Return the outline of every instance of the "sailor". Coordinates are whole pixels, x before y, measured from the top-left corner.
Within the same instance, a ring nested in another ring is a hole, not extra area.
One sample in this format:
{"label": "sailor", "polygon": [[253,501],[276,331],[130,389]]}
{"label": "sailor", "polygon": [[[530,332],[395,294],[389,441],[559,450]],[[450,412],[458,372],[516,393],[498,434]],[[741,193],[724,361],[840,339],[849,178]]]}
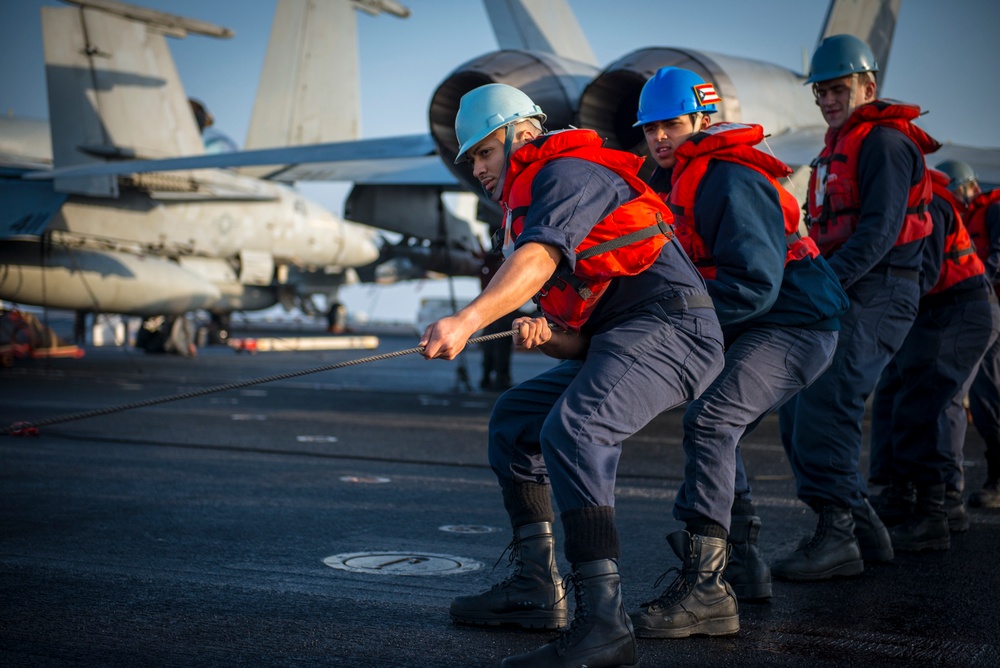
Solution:
{"label": "sailor", "polygon": [[[642,126],[650,153],[658,164],[649,183],[664,196],[674,214],[678,239],[707,282],[726,339],[725,369],[684,412],[685,478],[674,503],[674,518],[684,522],[687,529],[666,537],[683,563],[676,578],[689,586],[670,584],[660,596],[631,615],[639,637],[683,637],[695,634],[718,635],[738,631],[737,599],[770,599],[771,575],[756,542],[762,524],[752,504],[751,491],[738,445],[741,438],[828,367],[836,347],[839,314],[846,310],[849,300],[813,241],[799,234],[800,212],[798,201],[780,184],[792,171],[784,163],[754,147],[764,138],[761,126],[730,123],[710,124],[718,99],[713,86],[692,71],[668,66],[656,72],[641,91],[636,127]],[[731,546],[728,564],[719,578],[721,559],[707,560],[725,548],[727,539]]]}
{"label": "sailor", "polygon": [[[984,508],[1000,508],[1000,338],[988,349],[968,390],[969,410],[974,425],[986,444],[987,478],[981,489],[969,494],[969,506]],[[982,193],[975,172],[967,163],[952,160],[940,163],[937,167],[950,177],[949,188],[966,208],[964,219],[978,256],[984,264],[986,275],[996,294],[1000,295],[1000,189]]]}
{"label": "sailor", "polygon": [[828,127],[824,149],[813,164],[806,204],[809,232],[850,298],[850,309],[841,318],[841,328],[834,359],[828,370],[780,410],[782,436],[796,479],[798,497],[818,514],[814,535],[771,565],[774,577],[792,580],[816,580],[860,574],[864,568],[863,558],[880,560],[891,556],[886,529],[868,501],[868,488],[858,469],[866,402],[883,370],[902,343],[916,315],[920,292],[919,279],[924,240],[933,228],[927,208],[931,199],[931,181],[923,156],[940,145],[911,122],[921,113],[917,106],[877,98],[877,64],[867,44],[850,35],[834,35],[824,39],[813,55],[808,81]]}
{"label": "sailor", "polygon": [[869,484],[877,482],[887,485],[872,503],[889,530],[896,551],[948,550],[951,531],[967,531],[969,522],[961,495],[964,484],[962,458],[967,422],[963,401],[985,351],[995,341],[1000,319],[995,297],[961,218],[961,205],[948,188],[949,176],[932,169],[934,196],[930,208],[935,227],[926,244],[922,281],[923,291],[916,319],[900,349],[883,372],[872,403],[872,431]]}
{"label": "sailor", "polygon": [[[630,153],[603,148],[601,138],[589,129],[543,133],[544,112],[522,91],[503,84],[488,84],[463,95],[457,117],[458,160],[467,160],[486,192],[504,208],[504,262],[492,281],[469,306],[428,326],[421,342],[426,358],[453,359],[474,331],[519,307],[534,294],[545,317],[515,319],[515,344],[524,349],[535,348],[565,361],[501,394],[489,419],[488,452],[513,529],[514,574],[485,593],[455,598],[449,611],[455,622],[477,624],[511,623],[528,628],[556,628],[567,623],[565,594],[555,561],[551,494],[560,510],[576,603],[573,624],[553,642],[527,654],[506,658],[503,666],[633,666],[639,664],[634,634],[623,604],[618,567],[620,548],[614,513],[614,486],[622,442],[662,412],[696,397],[723,368],[722,333],[703,280],[672,237],[670,210],[637,175],[642,160]],[[716,560],[725,561],[724,541]]]}

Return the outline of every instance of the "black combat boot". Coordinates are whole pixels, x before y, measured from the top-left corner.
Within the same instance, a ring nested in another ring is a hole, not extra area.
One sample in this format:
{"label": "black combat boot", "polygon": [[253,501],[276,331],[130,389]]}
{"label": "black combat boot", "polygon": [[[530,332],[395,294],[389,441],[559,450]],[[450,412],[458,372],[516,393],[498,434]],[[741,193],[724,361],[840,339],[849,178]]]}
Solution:
{"label": "black combat boot", "polygon": [[631,623],[623,605],[617,561],[612,558],[575,564],[570,579],[576,602],[574,617],[570,626],[549,643],[531,652],[506,658],[501,664],[501,668],[636,668],[639,664],[636,642]]}
{"label": "black combat boot", "polygon": [[802,542],[797,549],[789,555],[777,560],[772,566],[772,575],[778,579],[800,581],[811,581],[828,579],[835,576],[850,576],[862,573],[864,566],[858,542],[854,535],[854,523],[850,509],[826,503],[819,506],[817,527],[811,539]]}
{"label": "black combat boot", "polygon": [[738,600],[763,600],[770,599],[772,595],[771,575],[769,567],[762,557],[758,545],[758,539],[761,526],[761,518],[755,515],[734,515],[731,519],[730,531],[728,539],[730,550],[723,576],[724,580],[730,585]]}
{"label": "black combat boot", "polygon": [[945,500],[945,485],[941,483],[933,485],[922,485],[917,487],[917,494],[913,517],[909,522],[892,528],[890,534],[895,549],[903,551],[944,550],[950,549],[950,534],[947,513],[944,506]]}
{"label": "black combat boot", "polygon": [[888,484],[877,496],[873,497],[872,502],[874,509],[884,525],[889,528],[909,521],[912,517],[915,500],[915,489],[912,483],[895,480]]}
{"label": "black combat boot", "polygon": [[454,623],[484,625],[512,624],[529,629],[556,629],[567,625],[568,614],[564,590],[555,560],[554,539],[551,522],[540,522],[516,528],[510,548],[515,572],[502,582],[481,594],[457,597],[450,605],[450,615]]}
{"label": "black combat boot", "polygon": [[649,638],[682,638],[697,634],[712,635],[728,635],[739,631],[738,603],[731,587],[721,576],[726,566],[728,545],[725,539],[702,536],[683,531],[668,534],[667,540],[674,552],[682,561],[681,569],[671,585],[655,600],[641,605],[640,609],[630,614],[637,637]]}
{"label": "black combat boot", "polygon": [[968,531],[970,524],[969,518],[961,490],[953,489],[946,489],[944,505],[948,520],[948,524],[950,532],[955,533],[962,533]]}
{"label": "black combat boot", "polygon": [[862,557],[865,561],[886,562],[891,561],[894,557],[892,542],[888,531],[867,497],[863,497],[862,505],[851,509],[854,526],[854,535],[858,542]]}
{"label": "black combat boot", "polygon": [[971,493],[969,499],[969,505],[972,507],[993,509],[1000,508],[1000,480],[994,479],[988,479],[981,490]]}

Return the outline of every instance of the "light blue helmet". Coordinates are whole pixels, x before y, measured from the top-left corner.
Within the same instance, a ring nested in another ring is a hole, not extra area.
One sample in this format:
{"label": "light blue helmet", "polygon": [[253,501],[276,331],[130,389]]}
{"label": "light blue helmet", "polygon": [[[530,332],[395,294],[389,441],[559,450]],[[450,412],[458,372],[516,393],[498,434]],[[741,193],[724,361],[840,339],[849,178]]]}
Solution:
{"label": "light blue helmet", "polygon": [[666,120],[697,112],[712,113],[717,111],[715,102],[720,100],[712,84],[708,84],[694,72],[676,67],[662,67],[644,85],[640,94],[637,121],[632,127],[638,127],[648,123]]}
{"label": "light blue helmet", "polygon": [[455,120],[455,130],[460,147],[455,160],[456,164],[461,160],[466,152],[499,128],[534,117],[544,123],[546,116],[542,111],[526,94],[514,87],[504,84],[487,84],[474,89],[462,96],[459,109]]}
{"label": "light blue helmet", "polygon": [[969,182],[977,180],[976,174],[971,166],[966,163],[955,160],[947,160],[938,164],[935,168],[944,173],[949,177],[948,189],[953,191]]}
{"label": "light blue helmet", "polygon": [[878,66],[871,50],[865,42],[855,36],[847,34],[839,34],[824,38],[812,56],[807,84],[831,80],[857,73],[868,72],[878,72]]}

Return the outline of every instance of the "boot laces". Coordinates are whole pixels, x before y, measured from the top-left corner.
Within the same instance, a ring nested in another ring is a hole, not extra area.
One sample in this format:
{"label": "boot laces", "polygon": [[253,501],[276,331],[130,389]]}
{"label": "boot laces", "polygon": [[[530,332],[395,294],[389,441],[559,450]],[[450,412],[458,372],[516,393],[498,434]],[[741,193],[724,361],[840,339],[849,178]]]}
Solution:
{"label": "boot laces", "polygon": [[647,608],[668,608],[684,598],[688,595],[692,588],[690,580],[686,576],[690,573],[695,573],[698,571],[686,571],[676,567],[672,567],[658,577],[653,586],[656,590],[666,578],[672,573],[676,573],[675,578],[663,593],[652,601],[642,603],[640,607]]}
{"label": "boot laces", "polygon": [[520,575],[520,544],[516,539],[512,539],[502,552],[493,566],[494,571],[503,559],[506,554],[507,557],[508,567],[514,566],[514,572],[502,581],[494,585],[491,589],[496,590],[506,588]]}
{"label": "boot laces", "polygon": [[799,548],[805,552],[809,553],[816,547],[821,544],[824,540],[829,527],[826,513],[820,511],[817,527],[812,537],[807,540],[802,541]]}
{"label": "boot laces", "polygon": [[563,595],[559,602],[566,598],[571,590],[573,591],[576,605],[573,619],[568,627],[560,631],[558,636],[549,642],[555,643],[557,651],[560,655],[574,642],[577,633],[581,632],[589,612],[584,588],[580,586],[579,576],[572,572],[562,578]]}

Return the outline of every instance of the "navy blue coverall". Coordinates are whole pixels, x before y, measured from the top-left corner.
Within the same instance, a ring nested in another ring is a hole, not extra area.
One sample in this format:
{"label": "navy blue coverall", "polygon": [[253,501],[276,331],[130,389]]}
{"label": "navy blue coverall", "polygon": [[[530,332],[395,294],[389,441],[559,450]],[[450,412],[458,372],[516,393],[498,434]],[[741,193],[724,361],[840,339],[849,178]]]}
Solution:
{"label": "navy blue coverall", "polygon": [[[945,483],[948,489],[963,490],[962,457],[967,421],[962,401],[974,377],[975,370],[988,347],[996,339],[997,312],[991,290],[983,274],[965,279],[945,290],[922,297],[916,319],[900,349],[882,373],[872,404],[872,428],[869,483],[909,482],[922,486]],[[945,200],[936,196],[929,207],[934,226],[931,236],[926,239],[921,285],[924,294],[937,283],[944,257],[945,237],[953,232],[956,222],[953,210]]]}
{"label": "navy blue coverall", "polygon": [[[590,341],[583,359],[565,361],[501,394],[494,407],[489,423],[489,460],[502,488],[519,483],[549,484],[561,512],[597,507],[614,507],[615,476],[623,442],[662,412],[694,398],[713,380],[723,366],[723,336],[714,310],[707,306],[687,308],[686,298],[707,296],[704,281],[676,242],[668,242],[651,268],[635,276],[615,278],[581,331]],[[602,166],[576,158],[558,158],[541,169],[532,182],[532,199],[517,246],[533,241],[555,247],[562,255],[561,269],[573,269],[576,249],[595,224],[637,194],[618,176]]]}
{"label": "navy blue coverall", "polygon": [[[726,342],[725,368],[699,397],[689,405],[684,416],[685,481],[679,490],[673,511],[676,519],[690,522],[705,517],[729,530],[734,496],[751,502],[751,492],[738,441],[828,367],[836,346],[839,314],[846,310],[848,301],[829,265],[821,257],[800,259],[784,265],[787,250],[782,212],[777,190],[756,170],[732,162],[713,160],[697,188],[693,213],[695,229],[710,251],[717,270],[715,279],[705,281],[721,322]],[[657,168],[649,183],[660,194],[669,191],[671,170]]]}
{"label": "navy blue coverall", "polygon": [[[998,337],[986,352],[969,389],[969,408],[974,426],[986,443],[987,487],[1000,482],[1000,337]],[[985,227],[989,237],[990,249],[989,255],[985,263],[987,279],[996,290],[1000,283],[1000,203],[994,203],[986,209]]]}
{"label": "navy blue coverall", "polygon": [[867,401],[882,371],[903,342],[916,315],[920,292],[919,277],[924,240],[895,246],[906,212],[909,189],[923,179],[925,163],[918,146],[900,131],[885,127],[874,127],[862,143],[857,164],[860,202],[858,225],[849,239],[826,258],[850,299],[849,311],[840,317],[841,327],[836,351],[830,367],[816,381],[783,406],[779,412],[783,442],[795,474],[799,499],[816,509],[822,503],[861,508],[869,490],[858,468],[862,447],[862,425]]}

